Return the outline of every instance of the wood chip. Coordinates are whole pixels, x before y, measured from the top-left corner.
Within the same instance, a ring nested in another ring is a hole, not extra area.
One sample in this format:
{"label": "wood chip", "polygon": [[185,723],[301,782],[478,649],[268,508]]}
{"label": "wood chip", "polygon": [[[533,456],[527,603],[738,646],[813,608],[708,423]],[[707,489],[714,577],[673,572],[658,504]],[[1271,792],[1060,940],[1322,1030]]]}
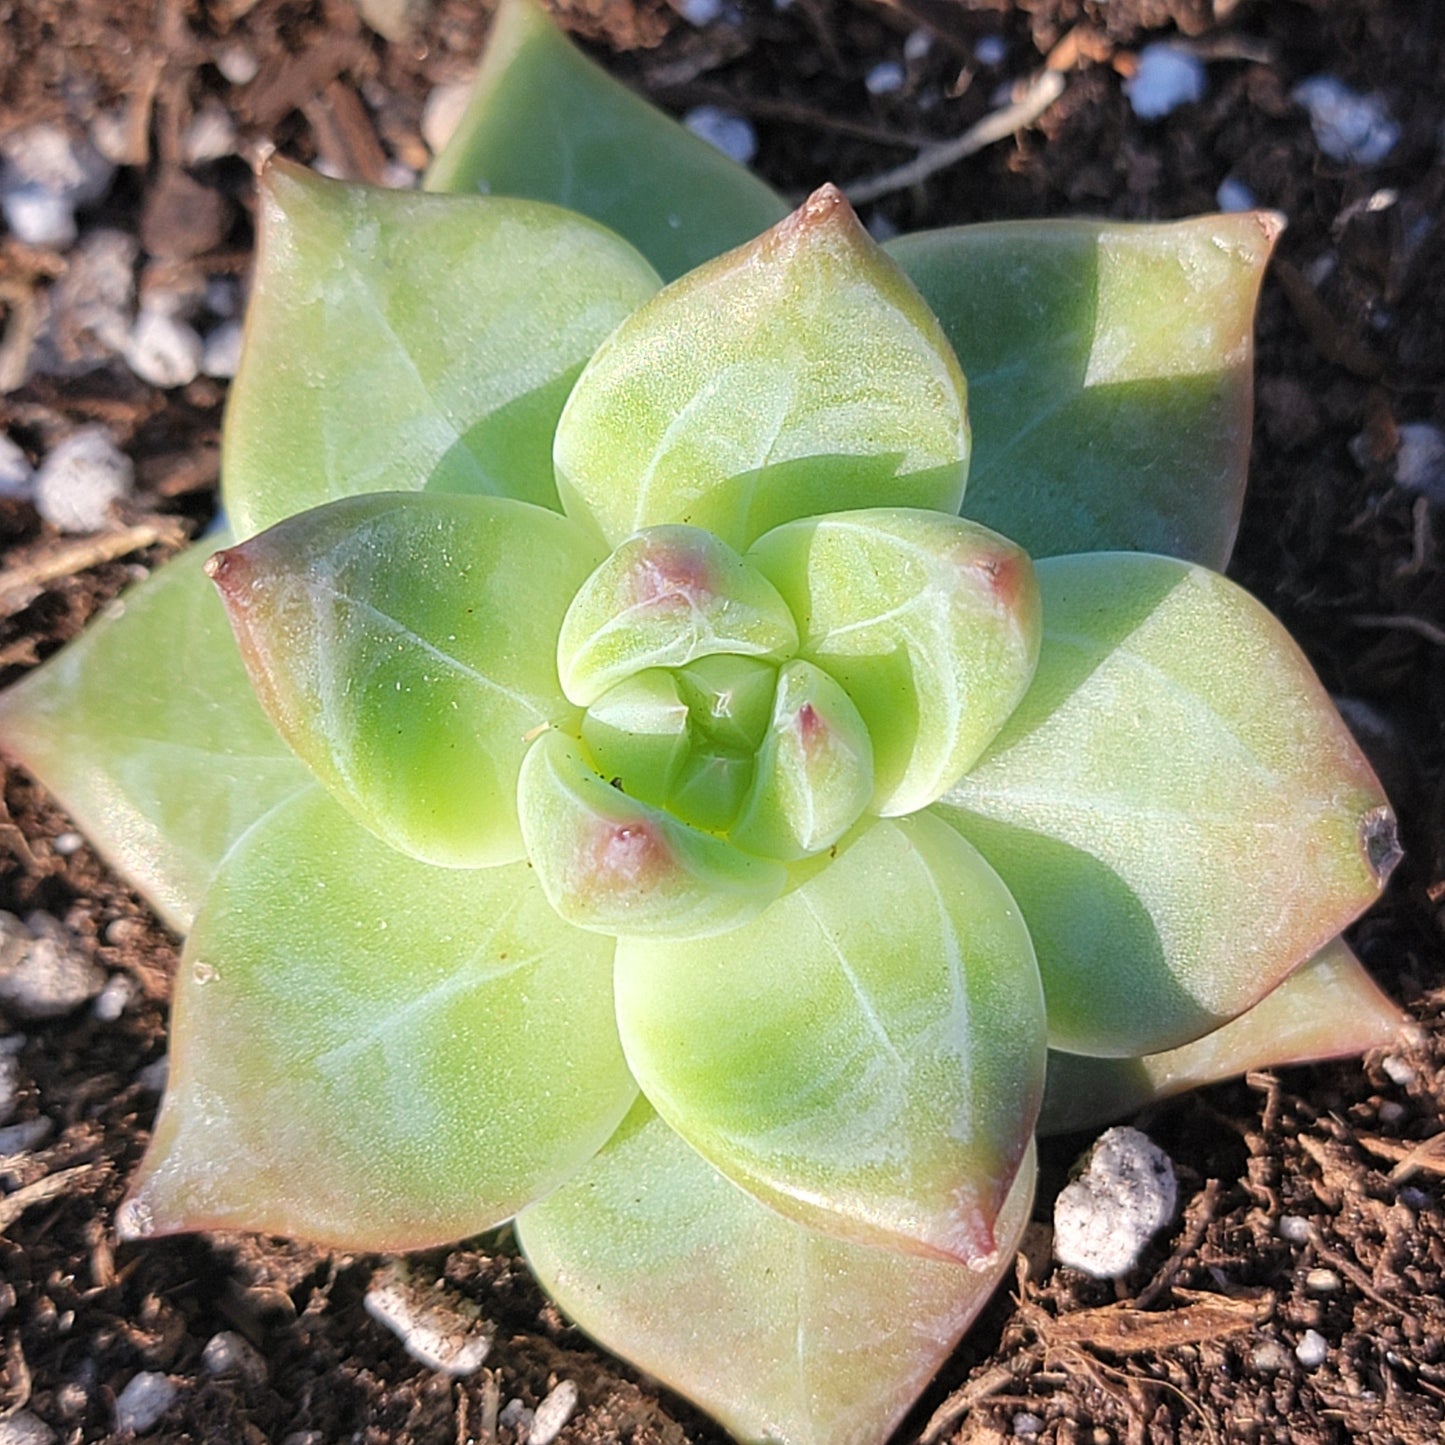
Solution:
{"label": "wood chip", "polygon": [[1051,1317],[1040,1311],[1032,1312],[1030,1322],[1048,1348],[1075,1346],[1114,1355],[1134,1355],[1212,1341],[1228,1335],[1248,1331],[1268,1318],[1274,1310],[1275,1298],[1271,1293],[1253,1299],[1176,1289],[1173,1296],[1184,1302],[1179,1308],[1148,1312],[1128,1305],[1118,1304]]}
{"label": "wood chip", "polygon": [[106,1172],[104,1165],[84,1164],[55,1172],[0,1198],[0,1234],[4,1233],[30,1207],[77,1192],[77,1187],[82,1181]]}
{"label": "wood chip", "polygon": [[340,78],[327,85],[323,93],[304,102],[301,108],[312,128],[320,155],[342,178],[380,185],[385,177],[386,157],[365,107],[353,88]]}
{"label": "wood chip", "polygon": [[158,543],[180,545],[186,534],[180,522],[172,518],[157,518],[114,532],[108,532],[67,541],[46,542],[25,552],[18,561],[0,571],[0,617],[12,615],[21,610],[52,583]]}

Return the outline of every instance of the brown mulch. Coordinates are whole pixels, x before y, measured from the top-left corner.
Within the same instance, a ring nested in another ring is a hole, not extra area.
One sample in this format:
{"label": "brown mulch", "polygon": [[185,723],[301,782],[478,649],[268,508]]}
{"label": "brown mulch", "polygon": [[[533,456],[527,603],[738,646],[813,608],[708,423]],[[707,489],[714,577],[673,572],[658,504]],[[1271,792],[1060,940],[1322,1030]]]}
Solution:
{"label": "brown mulch", "polygon": [[[1420,1024],[1419,1040],[1401,1055],[1252,1077],[1155,1109],[1144,1123],[1179,1167],[1183,1216],[1117,1286],[1053,1266],[1041,1237],[898,1438],[982,1442],[1428,1442],[1445,1424],[1445,976],[1445,581],[1441,504],[1395,479],[1401,425],[1445,420],[1445,7],[1413,0],[822,0],[726,5],[701,29],[658,0],[563,0],[562,10],[612,69],[672,111],[721,102],[754,123],[758,170],[787,193],[882,173],[970,125],[998,102],[998,89],[1052,59],[1067,88],[1037,126],[864,209],[875,229],[1061,213],[1164,218],[1210,209],[1226,175],[1290,218],[1261,306],[1253,483],[1232,573],[1286,620],[1359,728],[1399,809],[1408,852],[1386,899],[1352,934],[1365,963]],[[139,1370],[163,1371],[180,1387],[174,1406],[145,1439],[168,1442],[521,1442],[495,1412],[512,1399],[533,1406],[562,1378],[582,1392],[562,1445],[722,1441],[716,1426],[593,1348],[543,1299],[504,1231],[423,1259],[498,1327],[487,1369],[456,1382],[416,1365],[360,1305],[375,1262],[259,1239],[199,1237],[117,1248],[110,1219],[152,1121],[175,942],[70,833],[70,823],[28,777],[10,772],[0,815],[0,909],[57,916],[104,969],[132,981],[131,1003],[110,1023],[87,1011],[22,1029],[18,1122],[44,1121],[44,1136],[0,1163],[0,1416],[24,1406],[70,1442],[114,1439],[114,1397]],[[388,42],[363,24],[350,0],[0,0],[0,136],[41,119],[84,131],[105,116],[129,152],[105,196],[82,215],[82,238],[104,225],[140,238],[143,288],[192,289],[244,273],[250,249],[250,163],[263,145],[367,180],[426,164],[422,109],[430,89],[468,74],[486,19],[466,0],[413,0],[414,31]],[[79,423],[102,421],[137,463],[140,493],[114,534],[82,547],[50,534],[27,503],[0,498],[0,679],[50,653],[136,575],[172,551],[212,514],[224,383],[204,378],[169,392],[141,383],[120,359],[27,372],[47,302],[71,256],[0,236],[0,424],[36,458]],[[1321,71],[1385,98],[1402,136],[1387,161],[1366,169],[1323,156],[1291,88]],[[1120,91],[1142,44],[1180,38],[1208,61],[1208,95],[1161,121],[1140,122]],[[235,123],[233,151],[187,167],[187,128],[208,101]],[[201,1349],[220,1330],[238,1331],[260,1352],[250,1372],[208,1375]],[[895,90],[872,95],[864,78],[920,28],[934,37]],[[1049,1145],[1035,1219],[1046,1222],[1078,1139]],[[1324,1363],[1307,1368],[1294,1351],[1309,1330],[1324,1340]],[[975,44],[997,36],[1004,59],[980,64]]]}

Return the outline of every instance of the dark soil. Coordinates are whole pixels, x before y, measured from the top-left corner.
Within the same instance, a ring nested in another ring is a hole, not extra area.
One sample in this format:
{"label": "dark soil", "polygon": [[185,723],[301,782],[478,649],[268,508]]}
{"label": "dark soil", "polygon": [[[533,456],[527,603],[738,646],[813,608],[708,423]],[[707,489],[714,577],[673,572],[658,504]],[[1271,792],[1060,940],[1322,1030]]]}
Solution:
{"label": "dark soil", "polygon": [[[673,111],[718,101],[750,117],[760,137],[756,168],[789,193],[880,173],[970,124],[1050,55],[1067,91],[1036,126],[867,209],[864,219],[902,229],[987,218],[1091,213],[1157,219],[1210,209],[1229,175],[1290,219],[1261,307],[1253,482],[1233,572],[1288,623],[1361,728],[1398,807],[1409,852],[1385,900],[1352,934],[1365,962],[1420,1023],[1419,1043],[1397,1056],[1257,1076],[1156,1109],[1145,1124],[1179,1166],[1184,1216],[1117,1287],[1048,1264],[1047,1242],[991,1308],[906,1425],[899,1439],[1109,1441],[1437,1442],[1445,1429],[1445,728],[1444,504],[1396,479],[1400,425],[1445,419],[1445,7],[1425,0],[917,0],[749,4],[698,30],[657,0],[567,0],[565,13],[611,68]],[[562,1443],[721,1441],[716,1427],[586,1343],[531,1283],[506,1231],[423,1257],[423,1270],[477,1304],[499,1333],[486,1370],[457,1382],[419,1366],[360,1306],[376,1262],[267,1241],[206,1236],[117,1249],[110,1221],[153,1116],[175,942],[84,847],[67,851],[68,821],[29,778],[10,772],[0,822],[0,908],[56,915],[134,995],[116,1022],[84,1010],[23,1029],[17,1121],[44,1120],[44,1136],[0,1162],[0,1416],[25,1407],[70,1442],[114,1439],[114,1397],[139,1370],[164,1371],[180,1389],[155,1442],[519,1442],[516,1428],[495,1425],[498,1403],[534,1404],[561,1378],[577,1382],[582,1400]],[[372,180],[391,162],[425,165],[419,120],[428,90],[468,73],[486,24],[465,0],[414,3],[415,34],[389,44],[362,25],[349,0],[0,0],[0,136],[44,118],[84,132],[101,115],[119,116],[131,157],[81,227],[114,226],[141,238],[143,288],[243,274],[250,248],[250,161],[261,143]],[[70,253],[27,246],[0,238],[0,421],[34,458],[81,422],[102,421],[137,463],[142,549],[113,560],[67,553],[26,502],[0,500],[0,664],[10,677],[72,636],[98,607],[197,528],[213,510],[223,383],[203,379],[167,392],[142,384],[115,355],[36,369],[33,336]],[[1291,88],[1320,71],[1384,98],[1402,133],[1388,159],[1367,169],[1324,156]],[[1136,119],[1120,88],[1145,42],[1181,37],[1209,61],[1207,97],[1151,124]],[[182,135],[206,100],[221,104],[237,125],[234,152],[181,171]],[[864,77],[921,26],[935,38],[896,91],[871,95]],[[220,1330],[238,1331],[260,1351],[251,1371],[208,1375],[201,1349]],[[1035,1218],[1046,1221],[1078,1139],[1050,1147]],[[19,569],[60,560],[25,606],[6,590]],[[1307,1329],[1324,1338],[1324,1363],[1306,1368],[1294,1351]],[[1106,1309],[1121,1303],[1147,1311],[1120,1340]],[[976,42],[1000,37],[1003,60],[979,64]],[[235,81],[237,46],[257,62],[254,80]],[[1288,1215],[1310,1221],[1307,1239],[1282,1237]]]}

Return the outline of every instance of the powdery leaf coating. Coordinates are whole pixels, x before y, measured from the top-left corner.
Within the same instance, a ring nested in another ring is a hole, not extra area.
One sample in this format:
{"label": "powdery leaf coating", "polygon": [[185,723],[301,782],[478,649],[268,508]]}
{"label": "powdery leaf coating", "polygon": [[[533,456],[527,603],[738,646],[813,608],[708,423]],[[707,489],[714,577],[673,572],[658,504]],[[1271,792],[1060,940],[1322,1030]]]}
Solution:
{"label": "powdery leaf coating", "polygon": [[907,815],[933,802],[953,785],[989,743],[1027,690],[1037,657],[1040,624],[1038,589],[1031,560],[1016,545],[978,525],[932,511],[880,508],[805,518],[775,529],[756,541],[746,556],[777,587],[799,622],[800,654],[840,682],[866,721],[872,741],[875,785],[872,808],[883,815]]}
{"label": "powdery leaf coating", "polygon": [[617,1011],[624,1049],[639,1087],[670,1126],[735,1183],[800,1223],[860,1243],[977,1264],[995,1250],[994,1224],[1030,1137],[1044,1078],[1044,1019],[1032,947],[1012,900],[984,861],[936,818],[926,815],[868,826],[822,868],[750,923],[717,938],[664,943],[623,936],[616,957]]}
{"label": "powdery leaf coating", "polygon": [[563,411],[554,448],[559,493],[570,516],[589,520],[613,545],[637,530],[665,522],[706,528],[739,550],[772,526],[827,510],[889,504],[957,512],[967,473],[968,441],[964,378],[936,320],[901,271],[872,243],[840,192],[825,186],[773,230],[676,281],[627,319],[591,359]]}
{"label": "powdery leaf coating", "polygon": [[[759,1204],[720,1175],[640,1102],[607,1147],[569,1184],[519,1217],[517,1233],[533,1270],[564,1311],[592,1336],[692,1399],[740,1440],[779,1440],[801,1445],[872,1445],[888,1437],[1012,1266],[1033,1193],[1034,1157],[1030,1147],[996,1225],[998,1254],[986,1270],[853,1244],[809,1230]],[[698,1301],[707,1302],[708,1327],[697,1329]]]}
{"label": "powdery leaf coating", "polygon": [[752,919],[783,890],[787,875],[780,864],[749,857],[713,835],[688,826],[665,812],[629,796],[595,773],[581,745],[563,732],[549,731],[536,738],[523,762],[518,789],[520,817],[528,855],[545,895],[561,917],[578,927],[611,935],[632,934],[675,939],[722,933]]}
{"label": "powdery leaf coating", "polygon": [[1249,1010],[1211,1033],[1173,1050],[1133,1059],[1109,1059],[1050,1051],[1039,1133],[1068,1133],[1122,1117],[1149,1103],[1253,1070],[1358,1055],[1397,1043],[1408,1020],[1399,1008],[1380,991],[1343,939],[1335,939]]}
{"label": "powdery leaf coating", "polygon": [[628,239],[669,280],[757,234],[786,215],[788,206],[764,183],[618,83],[566,41],[534,0],[502,0],[472,96],[457,129],[425,177],[427,190],[521,196],[552,202],[595,219]]}
{"label": "powdery leaf coating", "polygon": [[259,197],[259,255],[241,364],[230,392],[222,455],[227,509],[240,536],[336,498],[392,489],[509,495],[555,508],[550,443],[563,403],[584,363],[605,336],[657,288],[656,274],[626,243],[588,220],[527,200],[427,196],[331,182],[286,162],[273,161],[264,172]]}
{"label": "powdery leaf coating", "polygon": [[[612,1023],[611,944],[561,922],[524,864],[473,872],[434,868],[405,857],[362,830],[318,788],[311,788],[232,849],[191,936],[178,973],[167,1092],[150,1150],[117,1223],[127,1237],[200,1229],[247,1228],[361,1249],[398,1250],[460,1238],[502,1221],[570,1176],[611,1134],[635,1097]],[[535,1088],[537,1058],[547,1059],[548,1088]]]}
{"label": "powdery leaf coating", "polygon": [[703,657],[727,653],[779,661],[795,652],[798,632],[791,613],[772,585],[727,545],[708,532],[689,526],[667,525],[648,528],[621,542],[583,583],[564,617],[557,647],[559,673],[564,691],[575,704],[586,707],[623,679],[650,667],[680,667]]}
{"label": "powdery leaf coating", "polygon": [[1302,654],[1278,622],[1241,588],[1214,573],[1172,559],[1126,554],[1096,554],[1040,562],[1045,636],[1032,688],[987,753],[936,809],[987,855],[1018,901],[1038,952],[1048,1004],[1051,1045],[1073,1052],[1117,1057],[1159,1052],[1195,1039],[1256,1003],[1375,899],[1398,855],[1392,816],[1378,782]]}
{"label": "powdery leaf coating", "polygon": [[74,642],[0,698],[0,750],[41,778],[119,874],[145,895],[168,925],[186,932],[222,860],[234,842],[277,806],[311,785],[311,775],[272,728],[253,695],[220,602],[202,569],[215,547],[229,539],[219,536],[196,546],[124,594]]}
{"label": "powdery leaf coating", "polygon": [[576,715],[560,691],[553,660],[554,642],[565,608],[597,558],[592,542],[560,515],[506,498],[388,494],[345,499],[294,518],[216,557],[210,572],[222,592],[254,686],[277,729],[334,795],[380,838],[421,860],[452,867],[489,866],[524,856],[516,809],[517,775],[536,728]]}
{"label": "powdery leaf coating", "polygon": [[1146,225],[1074,220],[1014,222],[921,232],[886,245],[935,310],[969,380],[975,446],[965,513],[1017,541],[1035,557],[1107,549],[1166,553],[1222,569],[1234,543],[1246,477],[1252,418],[1253,320],[1263,270],[1283,223],[1274,213],[1255,212]]}

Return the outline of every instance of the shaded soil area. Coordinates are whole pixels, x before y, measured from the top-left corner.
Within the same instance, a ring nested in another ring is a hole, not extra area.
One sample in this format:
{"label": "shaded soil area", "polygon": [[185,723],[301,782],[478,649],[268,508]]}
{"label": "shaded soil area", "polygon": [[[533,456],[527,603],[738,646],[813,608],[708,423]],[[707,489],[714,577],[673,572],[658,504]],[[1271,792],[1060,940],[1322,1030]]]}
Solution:
{"label": "shaded soil area", "polygon": [[[1393,1056],[1254,1077],[1154,1109],[1143,1124],[1177,1164],[1183,1213],[1128,1278],[1106,1285],[1049,1263],[1045,1222],[1082,1139],[1049,1145],[1029,1253],[898,1437],[977,1442],[1435,1442],[1445,1427],[1445,600],[1445,456],[1430,453],[1445,415],[1445,8],[1412,0],[915,0],[732,5],[569,0],[562,13],[615,72],[675,113],[717,104],[752,126],[758,171],[788,193],[881,175],[961,133],[1047,63],[1064,77],[1063,94],[1033,126],[862,208],[876,232],[1000,217],[1086,214],[1159,219],[1212,209],[1226,180],[1290,221],[1261,303],[1254,472],[1233,574],[1288,623],[1361,734],[1399,810],[1408,854],[1381,906],[1351,934],[1366,964],[1419,1023],[1418,1036]],[[531,1283],[506,1231],[420,1257],[419,1275],[478,1308],[497,1336],[484,1369],[458,1381],[419,1365],[361,1308],[377,1259],[329,1255],[281,1242],[207,1236],[118,1249],[111,1218],[155,1112],[175,942],[104,868],[35,783],[12,770],[0,819],[0,909],[57,918],[109,980],[108,998],[47,1022],[0,1019],[15,1088],[0,1159],[0,1419],[23,1409],[68,1442],[116,1439],[116,1399],[140,1371],[166,1376],[175,1396],[144,1438],[169,1442],[523,1442],[531,1409],[561,1380],[579,1386],[563,1445],[722,1440],[699,1414],[587,1344]],[[81,214],[78,240],[41,245],[0,234],[0,422],[33,462],[82,424],[101,423],[136,465],[137,487],[107,532],[62,538],[25,499],[0,496],[0,662],[7,678],[51,652],[130,581],[182,544],[213,512],[224,377],[200,374],[168,387],[143,380],[64,286],[98,232],[118,233],[139,304],[159,299],[208,337],[234,316],[250,253],[251,163],[266,144],[346,176],[403,184],[427,163],[426,96],[469,74],[486,20],[464,0],[366,6],[388,41],[346,0],[0,0],[0,140],[41,121],[96,139],[118,168]],[[1294,90],[1321,73],[1381,102],[1399,135],[1380,157],[1333,157]],[[1204,62],[1205,94],[1158,120],[1141,120],[1124,93],[1144,45],[1167,38]],[[222,1331],[240,1338],[219,1370],[205,1348]]]}

